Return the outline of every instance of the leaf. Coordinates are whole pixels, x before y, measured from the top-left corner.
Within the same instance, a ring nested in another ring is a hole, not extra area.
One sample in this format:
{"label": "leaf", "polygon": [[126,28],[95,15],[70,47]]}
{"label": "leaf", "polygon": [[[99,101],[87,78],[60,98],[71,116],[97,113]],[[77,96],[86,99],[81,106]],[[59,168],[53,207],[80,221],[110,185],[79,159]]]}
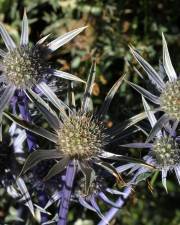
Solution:
{"label": "leaf", "polygon": [[56,50],[67,43],[76,36],[80,33],[85,29],[88,27],[86,26],[76,29],[72,30],[73,31],[68,32],[52,41],[47,45],[49,50],[54,51]]}
{"label": "leaf", "polygon": [[154,95],[145,89],[133,83],[126,80],[126,84],[127,83],[140,93],[142,95],[148,99],[155,104],[159,105],[160,103],[159,97]]}
{"label": "leaf", "polygon": [[155,116],[154,115],[154,114],[151,109],[144,97],[142,95],[142,100],[145,111],[149,120],[152,127],[156,124],[157,121]]}
{"label": "leaf", "polygon": [[125,184],[122,178],[118,172],[117,171],[115,167],[110,164],[105,162],[101,160],[96,160],[95,163],[103,168],[110,173],[115,177],[116,177],[116,178],[118,182],[118,183],[123,184],[121,183]]}
{"label": "leaf", "polygon": [[6,107],[7,107],[11,100],[13,96],[16,89],[17,88],[13,85],[8,85],[3,93],[0,98],[0,116]]}
{"label": "leaf", "polygon": [[6,30],[2,24],[0,24],[0,33],[2,37],[2,39],[3,39],[6,46],[9,51],[12,50],[13,51],[16,47],[15,43],[14,42]]}
{"label": "leaf", "polygon": [[119,161],[123,161],[139,164],[149,168],[153,169],[155,168],[151,165],[145,162],[144,160],[138,159],[131,157],[122,155],[118,155],[113,153],[107,152],[104,151],[100,156],[101,158],[110,159],[111,159]]}
{"label": "leaf", "polygon": [[58,129],[60,126],[61,122],[57,115],[49,106],[42,98],[30,89],[28,91],[29,93],[26,92],[26,94],[30,99],[36,106],[39,110],[41,113],[42,111],[42,113],[49,124],[54,130]]}
{"label": "leaf", "polygon": [[[70,81],[68,84],[68,95],[67,93],[68,103],[69,107],[72,109],[73,113],[76,112],[76,103],[75,96],[73,88],[73,82]],[[69,111],[69,114],[71,114],[71,111]]]}
{"label": "leaf", "polygon": [[54,134],[43,128],[37,126],[31,123],[18,118],[18,117],[15,116],[7,112],[2,113],[9,119],[14,122],[18,124],[20,126],[32,132],[33,133],[34,133],[47,139],[55,143],[57,143],[57,139],[58,139],[57,135]]}
{"label": "leaf", "polygon": [[28,45],[29,39],[28,41],[29,37],[28,39],[29,36],[28,31],[28,21],[26,13],[26,10],[24,10],[24,14],[22,22],[22,29],[21,34],[20,45],[23,46]]}
{"label": "leaf", "polygon": [[29,155],[25,162],[25,163],[21,172],[21,174],[23,174],[27,172],[28,170],[32,168],[40,162],[44,160],[55,159],[63,157],[63,154],[62,154],[56,150],[37,150],[35,151]]}
{"label": "leaf", "polygon": [[76,76],[69,73],[53,69],[54,70],[50,70],[52,74],[53,75],[57,77],[72,81],[76,81],[84,83],[87,83],[80,78]]}
{"label": "leaf", "polygon": [[1,48],[0,51],[0,55],[1,57],[5,57],[7,53],[3,50]]}
{"label": "leaf", "polygon": [[165,84],[159,75],[146,60],[144,60],[140,54],[131,46],[130,45],[130,50],[133,55],[138,62],[147,74],[149,78],[152,82],[152,83],[157,85],[160,90],[164,90],[163,89],[165,86]]}
{"label": "leaf", "polygon": [[172,82],[177,80],[177,76],[171,61],[167,45],[163,32],[162,34],[163,50],[163,62],[164,68],[166,72],[166,74],[167,74],[170,81]]}
{"label": "leaf", "polygon": [[104,115],[105,113],[106,115],[107,109],[108,111],[111,102],[113,98],[120,86],[126,75],[124,75],[120,77],[113,86],[108,93],[99,111],[97,115],[97,117],[100,117]]}
{"label": "leaf", "polygon": [[124,131],[125,130],[129,128],[139,122],[147,117],[146,113],[144,112],[138,114],[137,115],[130,118],[126,120],[120,124],[116,125],[113,127],[109,129],[108,129],[107,133],[108,131],[109,135],[114,136],[118,135]]}
{"label": "leaf", "polygon": [[57,191],[55,192],[54,192],[52,196],[51,196],[49,200],[46,204],[44,208],[45,210],[52,205],[52,204],[60,199],[61,199],[61,194]]}
{"label": "leaf", "polygon": [[169,118],[167,114],[164,114],[164,115],[160,117],[160,118],[154,126],[151,131],[146,141],[146,143],[150,142],[158,133],[168,122],[169,120]]}
{"label": "leaf", "polygon": [[23,197],[23,199],[25,202],[25,204],[29,209],[32,215],[35,216],[34,211],[33,202],[32,204],[31,198],[25,183],[22,178],[18,178],[16,181],[18,187]]}
{"label": "leaf", "polygon": [[36,44],[37,45],[42,45],[44,42],[51,34],[49,34],[45,36],[40,39]]}
{"label": "leaf", "polygon": [[151,173],[150,173],[146,172],[148,173],[143,173],[138,176],[137,175],[136,182],[138,183],[142,181],[144,181],[153,174]]}
{"label": "leaf", "polygon": [[95,179],[96,175],[94,170],[88,165],[86,163],[80,162],[79,163],[80,169],[82,172],[84,176],[85,180],[85,195],[88,195],[90,188],[91,185]]}
{"label": "leaf", "polygon": [[81,109],[83,113],[85,113],[89,112],[89,103],[91,96],[93,88],[95,78],[96,74],[96,64],[95,60],[94,60],[91,66],[90,71],[88,77],[88,79],[86,84],[85,91],[83,97]]}
{"label": "leaf", "polygon": [[50,169],[48,173],[44,178],[44,181],[46,181],[50,179],[54,176],[60,173],[64,170],[65,170],[66,167],[69,161],[69,157],[65,157],[63,158]]}
{"label": "leaf", "polygon": [[65,111],[65,109],[68,109],[70,111],[72,110],[63,102],[59,99],[47,84],[43,82],[42,82],[37,85],[38,89],[42,92],[41,93],[45,95],[48,99],[60,112],[62,117],[68,119],[68,117]]}

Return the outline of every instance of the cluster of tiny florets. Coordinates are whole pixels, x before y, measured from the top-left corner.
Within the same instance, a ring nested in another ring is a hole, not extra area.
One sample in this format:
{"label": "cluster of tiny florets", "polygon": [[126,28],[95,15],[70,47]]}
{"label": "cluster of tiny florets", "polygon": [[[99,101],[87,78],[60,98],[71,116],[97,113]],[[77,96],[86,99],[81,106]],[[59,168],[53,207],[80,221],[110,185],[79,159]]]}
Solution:
{"label": "cluster of tiny florets", "polygon": [[167,167],[176,166],[180,161],[180,147],[178,143],[173,138],[167,137],[163,137],[161,138],[156,140],[154,144],[153,145],[153,156],[154,156],[158,166],[162,167],[167,166]]}
{"label": "cluster of tiny florets", "polygon": [[104,142],[103,125],[90,117],[85,115],[76,115],[69,118],[69,119],[65,121],[63,127],[61,128],[57,131],[58,137],[58,141],[57,145],[59,150],[60,151],[72,158],[83,159],[87,159],[97,155],[99,153],[100,153],[103,148]]}
{"label": "cluster of tiny florets", "polygon": [[178,80],[174,82],[167,82],[166,88],[164,90],[160,96],[160,104],[162,109],[168,114],[170,118],[175,119],[179,121],[180,121],[180,80]]}
{"label": "cluster of tiny florets", "polygon": [[6,77],[7,83],[10,83],[21,89],[33,86],[38,80],[42,79],[42,77],[44,73],[47,68],[47,66],[44,60],[44,58],[40,47],[34,47],[30,48],[27,46],[21,46],[7,53],[5,57],[3,58],[2,63],[3,71]]}

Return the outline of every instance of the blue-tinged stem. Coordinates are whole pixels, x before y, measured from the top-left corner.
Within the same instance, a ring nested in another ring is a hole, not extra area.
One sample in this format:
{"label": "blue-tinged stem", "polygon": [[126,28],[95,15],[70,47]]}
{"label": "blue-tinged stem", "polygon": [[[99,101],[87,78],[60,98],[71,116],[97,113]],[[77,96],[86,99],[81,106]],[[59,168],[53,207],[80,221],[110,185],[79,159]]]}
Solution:
{"label": "blue-tinged stem", "polygon": [[103,221],[102,219],[98,224],[99,225],[107,225],[107,221],[109,223],[114,217],[118,212],[120,208],[124,205],[125,201],[131,193],[131,187],[127,187],[124,192],[124,194],[123,198],[121,197],[120,196],[116,202],[117,206],[118,204],[118,208],[113,208],[113,207],[106,213],[104,217],[105,217]]}
{"label": "blue-tinged stem", "polygon": [[[31,122],[31,117],[29,113],[28,106],[28,101],[27,97],[23,91],[19,91],[18,94],[18,107],[21,115],[23,119],[29,122],[30,120]],[[35,149],[37,145],[37,141],[36,139],[30,132],[26,131],[27,135],[27,139],[28,147],[30,152],[34,150],[32,149]]]}
{"label": "blue-tinged stem", "polygon": [[59,211],[59,218],[58,225],[66,225],[67,223],[68,210],[69,210],[70,201],[72,190],[73,185],[76,172],[76,165],[75,167],[74,162],[70,162],[66,170],[65,180],[64,183],[62,192],[62,196]]}
{"label": "blue-tinged stem", "polygon": [[[21,115],[23,119],[29,122],[30,120],[31,122],[31,116],[29,112],[28,105],[28,99],[24,92],[22,91],[18,91],[17,96],[17,104]],[[36,139],[30,132],[26,131],[27,135],[27,141],[29,152],[32,152],[37,146],[37,141]],[[38,192],[39,203],[41,207],[43,207],[45,206],[47,202],[47,198],[45,194],[41,191]],[[48,220],[47,214],[41,213],[41,223],[49,221]],[[13,110],[14,112],[14,109]]]}

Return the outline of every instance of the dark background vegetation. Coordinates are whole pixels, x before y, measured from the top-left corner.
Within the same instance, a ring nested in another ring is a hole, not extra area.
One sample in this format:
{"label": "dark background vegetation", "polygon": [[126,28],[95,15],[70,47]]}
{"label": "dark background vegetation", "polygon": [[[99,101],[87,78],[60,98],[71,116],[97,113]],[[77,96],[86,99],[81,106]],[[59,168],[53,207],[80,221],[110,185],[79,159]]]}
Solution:
{"label": "dark background vegetation", "polygon": [[[9,0],[0,0],[0,20],[6,27],[8,31],[15,40],[19,41],[20,26],[24,8],[27,10],[30,26],[30,40],[34,43],[42,36],[51,33],[51,38],[55,37],[75,28],[85,25],[89,25],[86,31],[77,37],[74,41],[57,51],[52,60],[56,61],[61,69],[75,74],[86,80],[91,63],[92,57],[96,57],[97,65],[97,73],[96,84],[93,90],[93,99],[97,107],[100,105],[108,90],[113,84],[122,74],[126,73],[129,80],[138,83],[142,82],[132,68],[132,64],[136,64],[129,51],[128,46],[130,44],[134,45],[151,64],[158,70],[159,61],[162,55],[161,33],[164,32],[167,40],[173,64],[178,74],[180,67],[179,63],[180,57],[179,51],[180,41],[180,29],[179,24],[180,1],[176,0],[113,0],[35,0],[36,1],[22,0],[17,1]],[[180,210],[179,206],[180,198],[180,189],[173,174],[168,181],[169,194],[168,195],[162,187],[159,176],[151,189],[148,182],[141,182],[127,202],[125,206],[120,210],[118,216],[112,222],[112,224],[133,225],[180,225]],[[141,99],[139,95],[124,83],[121,87],[112,104],[107,119],[109,126],[118,121],[122,121],[134,115],[142,110]],[[13,224],[12,219],[15,214],[16,205],[14,201],[7,196],[3,190],[0,190],[0,224]],[[97,224],[98,217],[92,213],[88,212],[79,213],[79,208],[72,206],[69,217],[70,224],[79,218],[88,219]],[[76,96],[77,100],[81,98],[83,89],[81,85],[76,86]],[[142,139],[141,135],[136,135],[137,141]],[[144,85],[150,85],[146,82],[143,82]],[[28,225],[35,224],[31,221]]]}

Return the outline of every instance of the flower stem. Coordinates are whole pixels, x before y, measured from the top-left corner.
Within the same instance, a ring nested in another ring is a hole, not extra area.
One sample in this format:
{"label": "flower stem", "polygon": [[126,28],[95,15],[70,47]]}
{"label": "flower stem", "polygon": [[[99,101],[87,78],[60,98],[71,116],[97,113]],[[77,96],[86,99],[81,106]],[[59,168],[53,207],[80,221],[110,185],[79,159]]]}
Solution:
{"label": "flower stem", "polygon": [[60,206],[59,211],[59,220],[57,225],[66,225],[67,223],[67,219],[69,207],[71,195],[73,185],[76,172],[76,167],[73,161],[71,161],[68,166],[66,170],[65,180],[64,183],[62,193],[62,197]]}
{"label": "flower stem", "polygon": [[[28,99],[24,92],[23,91],[19,91],[18,94],[18,107],[21,115],[23,119],[29,122],[30,120],[31,122],[31,117],[29,113],[28,106]],[[26,131],[27,135],[27,139],[28,147],[30,152],[34,150],[32,149],[35,149],[37,145],[36,140],[36,139],[30,132]]]}

